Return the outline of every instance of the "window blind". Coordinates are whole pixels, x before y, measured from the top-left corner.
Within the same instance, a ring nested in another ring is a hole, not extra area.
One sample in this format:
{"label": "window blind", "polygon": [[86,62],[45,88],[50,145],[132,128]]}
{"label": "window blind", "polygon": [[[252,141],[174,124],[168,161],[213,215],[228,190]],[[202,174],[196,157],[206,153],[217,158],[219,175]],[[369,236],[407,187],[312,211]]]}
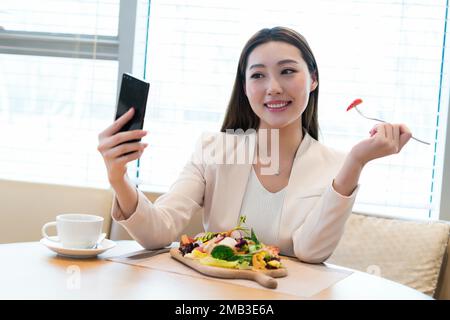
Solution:
{"label": "window blind", "polygon": [[320,78],[319,119],[321,130],[320,140],[326,145],[345,151],[361,140],[369,136],[369,131],[375,123],[362,118],[355,112],[345,112],[346,107],[354,98],[361,98],[365,101],[359,108],[368,115],[394,123],[407,123],[415,137],[431,142],[430,147],[411,141],[400,154],[373,161],[366,167],[360,180],[361,187],[354,210],[393,215],[405,215],[412,218],[429,218],[436,209],[432,196],[440,190],[431,187],[436,181],[435,173],[443,154],[440,136],[445,123],[437,121],[442,107],[448,105],[449,80],[445,38],[448,1],[393,1],[345,0],[337,2],[329,0],[307,1],[242,1],[232,0],[224,2],[167,0],[152,0],[151,4],[145,74],[151,84],[146,123],[149,146],[141,161],[140,174],[143,189],[165,191],[175,179],[193,148],[196,139],[202,131],[219,131],[229,98],[240,52],[248,38],[261,28],[281,25],[295,29],[307,37],[318,62]]}
{"label": "window blind", "polygon": [[2,0],[2,7],[0,11],[0,23],[5,29],[11,30],[41,32],[58,33],[100,35],[106,35],[113,36],[117,35],[119,4],[119,0],[50,0],[32,1]]}
{"label": "window blind", "polygon": [[[102,158],[96,149],[98,133],[112,122],[116,97],[118,61],[104,56],[101,60],[96,57],[96,37],[116,37],[118,28],[119,0],[45,1],[15,1],[3,0],[0,15],[0,36],[19,34],[25,36],[44,36],[52,41],[55,56],[14,54],[14,46],[6,47],[5,43],[0,43],[1,50],[9,52],[0,54],[0,155],[0,178],[42,182],[49,183],[107,187],[107,177]],[[93,42],[91,58],[70,58],[77,55],[77,47],[80,43],[77,38],[89,37]],[[64,41],[72,43],[71,52],[58,51],[58,36],[65,36]],[[23,43],[18,39],[11,39],[25,51],[28,42]]]}

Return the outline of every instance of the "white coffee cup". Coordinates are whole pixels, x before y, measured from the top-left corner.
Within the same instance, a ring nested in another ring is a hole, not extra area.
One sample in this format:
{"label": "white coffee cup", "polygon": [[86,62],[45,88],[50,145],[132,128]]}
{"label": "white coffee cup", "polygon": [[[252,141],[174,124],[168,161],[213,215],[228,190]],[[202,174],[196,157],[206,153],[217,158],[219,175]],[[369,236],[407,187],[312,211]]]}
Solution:
{"label": "white coffee cup", "polygon": [[[102,229],[104,218],[100,216],[85,214],[67,213],[69,214],[61,214],[56,217],[56,221],[46,223],[42,228],[42,236],[51,241],[60,243],[64,248],[85,249],[94,248],[102,235]],[[51,237],[47,234],[46,229],[52,226],[56,226],[57,232],[57,238]]]}

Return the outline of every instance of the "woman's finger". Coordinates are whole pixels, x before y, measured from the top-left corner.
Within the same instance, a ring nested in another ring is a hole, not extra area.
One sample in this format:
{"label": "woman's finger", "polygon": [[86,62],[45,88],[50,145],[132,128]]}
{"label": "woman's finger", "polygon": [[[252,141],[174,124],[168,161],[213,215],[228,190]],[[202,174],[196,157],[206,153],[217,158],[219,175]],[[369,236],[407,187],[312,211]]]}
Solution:
{"label": "woman's finger", "polygon": [[401,150],[405,144],[409,141],[412,136],[412,134],[408,127],[404,124],[400,124],[399,129],[400,134],[399,139],[400,143],[399,144],[399,150]]}
{"label": "woman's finger", "polygon": [[111,136],[118,132],[127,122],[131,120],[134,115],[135,111],[134,108],[130,108],[128,111],[116,120],[108,127],[102,132],[99,135],[99,139]]}
{"label": "woman's finger", "polygon": [[400,150],[400,125],[396,124],[394,126],[393,124],[393,129],[394,141],[397,148],[397,152],[401,151]]}
{"label": "woman's finger", "polygon": [[386,123],[382,126],[384,126],[386,133],[386,138],[390,141],[392,141],[394,139],[393,134],[393,127],[390,123]]}
{"label": "woman's finger", "polygon": [[376,127],[376,131],[375,136],[383,138],[386,138],[386,131],[385,127],[381,124],[378,124]]}
{"label": "woman's finger", "polygon": [[379,125],[374,125],[370,131],[369,130],[370,137],[373,137],[377,132],[377,126]]}
{"label": "woman's finger", "polygon": [[129,162],[136,160],[142,156],[143,152],[143,150],[140,150],[126,155],[124,155],[116,159],[115,161],[120,164],[123,165],[127,164]]}
{"label": "woman's finger", "polygon": [[149,145],[146,143],[142,143],[136,142],[138,143],[125,143],[115,147],[107,151],[104,156],[106,158],[112,159],[116,159],[121,157],[128,153],[130,153],[138,151],[142,151]]}
{"label": "woman's finger", "polygon": [[125,142],[134,140],[138,140],[142,138],[147,135],[147,131],[141,130],[131,130],[133,131],[120,132],[112,136],[105,138],[101,145],[101,149],[106,150],[113,148]]}

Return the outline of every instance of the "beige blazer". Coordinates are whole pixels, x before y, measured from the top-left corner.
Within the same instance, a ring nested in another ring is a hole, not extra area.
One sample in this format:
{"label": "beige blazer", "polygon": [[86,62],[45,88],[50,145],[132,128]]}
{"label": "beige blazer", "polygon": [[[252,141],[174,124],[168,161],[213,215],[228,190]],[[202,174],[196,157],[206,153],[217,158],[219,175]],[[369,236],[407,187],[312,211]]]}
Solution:
{"label": "beige blazer", "polygon": [[[148,249],[163,247],[174,241],[179,241],[180,234],[196,211],[203,208],[203,224],[206,231],[226,231],[237,225],[246,186],[252,166],[251,161],[241,164],[216,163],[218,158],[224,159],[243,146],[248,151],[249,159],[254,159],[256,134],[239,135],[217,134],[201,138],[194,153],[170,189],[152,204],[142,192],[138,191],[138,202],[136,210],[126,221],[115,198],[112,209],[112,217],[122,225],[139,244]],[[268,244],[279,246],[282,254],[296,257],[305,262],[318,263],[327,259],[336,247],[343,233],[346,220],[351,212],[359,186],[353,192],[350,196],[344,196],[336,192],[332,186],[332,182],[344,162],[345,155],[321,144],[306,133],[296,154],[287,188],[278,231],[279,235],[277,243]],[[224,139],[228,141],[234,140],[235,144],[226,144],[225,152],[222,145],[216,143]]]}

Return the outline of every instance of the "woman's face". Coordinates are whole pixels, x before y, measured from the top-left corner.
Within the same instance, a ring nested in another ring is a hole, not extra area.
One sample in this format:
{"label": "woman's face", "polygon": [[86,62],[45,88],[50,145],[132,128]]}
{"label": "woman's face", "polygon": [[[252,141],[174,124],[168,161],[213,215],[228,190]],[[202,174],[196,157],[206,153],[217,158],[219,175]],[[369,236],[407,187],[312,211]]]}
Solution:
{"label": "woman's face", "polygon": [[277,41],[270,41],[256,47],[250,54],[248,58],[245,78],[245,90],[252,109],[260,119],[260,129],[265,128],[276,128],[281,129],[293,123],[301,120],[301,116],[307,105],[310,92],[314,90],[317,86],[317,82],[313,80],[307,66],[306,62],[302,58],[300,50],[296,47],[288,43]]}

